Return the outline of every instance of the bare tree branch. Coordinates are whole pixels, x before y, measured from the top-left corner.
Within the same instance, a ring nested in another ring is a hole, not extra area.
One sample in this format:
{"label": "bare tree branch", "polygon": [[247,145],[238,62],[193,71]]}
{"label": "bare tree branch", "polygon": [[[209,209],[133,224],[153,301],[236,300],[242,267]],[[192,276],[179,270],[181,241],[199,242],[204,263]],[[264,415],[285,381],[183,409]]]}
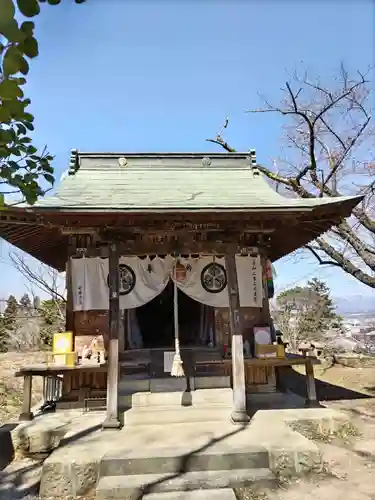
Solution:
{"label": "bare tree branch", "polygon": [[9,255],[10,260],[14,268],[24,276],[31,286],[35,286],[40,290],[48,294],[52,300],[66,302],[66,300],[63,294],[59,292],[58,282],[59,278],[57,271],[44,265],[39,266],[35,271],[27,262],[25,258],[20,253],[10,252]]}
{"label": "bare tree branch", "polygon": [[[352,79],[342,63],[336,82],[326,85],[308,78],[306,72],[302,78],[295,74],[296,92],[290,82],[286,83],[284,94],[285,98],[280,105],[273,106],[266,99],[264,108],[249,110],[248,113],[276,113],[285,117],[289,124],[285,126],[286,143],[292,147],[293,158],[287,169],[274,170],[264,165],[258,165],[259,170],[272,181],[302,198],[312,198],[322,196],[332,197],[359,194],[365,194],[366,198],[362,206],[354,208],[352,217],[338,226],[326,236],[317,239],[313,244],[306,247],[321,265],[333,265],[340,268],[368,286],[375,288],[375,207],[374,202],[375,190],[374,171],[363,168],[368,181],[365,185],[358,186],[354,181],[359,175],[351,165],[361,164],[354,155],[363,158],[363,164],[370,164],[375,161],[367,156],[374,144],[375,132],[371,116],[371,86],[366,73],[359,72]],[[235,152],[234,148],[219,135],[214,139],[206,139],[220,146],[229,152]]]}

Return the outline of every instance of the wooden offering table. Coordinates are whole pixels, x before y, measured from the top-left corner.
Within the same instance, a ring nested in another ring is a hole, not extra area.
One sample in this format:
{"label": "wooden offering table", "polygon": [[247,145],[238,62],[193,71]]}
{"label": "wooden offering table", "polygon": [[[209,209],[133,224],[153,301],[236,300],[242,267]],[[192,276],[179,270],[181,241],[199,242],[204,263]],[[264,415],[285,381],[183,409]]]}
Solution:
{"label": "wooden offering table", "polygon": [[[292,354],[287,353],[285,357],[279,358],[275,357],[257,358],[244,357],[245,371],[245,380],[247,392],[256,392],[253,387],[259,387],[261,383],[260,378],[257,374],[259,370],[263,373],[263,377],[272,377],[272,375],[278,367],[283,367],[299,365],[304,365],[306,372],[307,400],[308,405],[313,406],[317,404],[317,399],[314,374],[314,365],[321,363],[317,358],[311,356]],[[221,360],[200,361],[196,363],[198,369],[200,367],[208,368],[211,366],[221,367],[226,376],[232,376],[232,358],[224,358]],[[271,387],[272,383],[267,385]]]}
{"label": "wooden offering table", "polygon": [[107,373],[107,363],[102,364],[89,364],[77,365],[72,367],[66,366],[57,366],[44,364],[38,365],[25,366],[15,374],[15,376],[24,378],[22,411],[19,417],[20,421],[28,421],[32,420],[34,416],[31,411],[32,389],[32,380],[34,376],[49,377],[57,377],[64,374],[63,381],[62,397],[72,393],[77,393],[79,401],[83,401],[88,396],[87,392],[90,391],[90,395],[97,388],[102,392],[103,385],[105,392]]}

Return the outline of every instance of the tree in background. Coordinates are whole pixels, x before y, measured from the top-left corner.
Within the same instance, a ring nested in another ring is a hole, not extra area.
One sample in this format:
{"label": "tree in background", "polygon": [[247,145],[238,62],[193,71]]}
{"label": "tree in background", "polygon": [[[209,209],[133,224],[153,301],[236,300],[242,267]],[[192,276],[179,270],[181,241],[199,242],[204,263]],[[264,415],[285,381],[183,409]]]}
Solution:
{"label": "tree in background", "polygon": [[330,295],[330,291],[326,284],[314,277],[305,287],[298,286],[285,290],[278,295],[276,299],[276,303],[277,309],[275,313],[275,320],[285,339],[289,342],[292,349],[296,350],[299,344],[306,341],[320,341],[324,340],[329,329],[334,328],[340,328],[342,319],[336,312]]}
{"label": "tree in background", "polygon": [[65,301],[59,300],[46,300],[41,302],[40,311],[43,318],[43,323],[40,330],[40,336],[43,347],[51,347],[52,345],[53,334],[59,331],[63,331],[65,327]]}
{"label": "tree in background", "polygon": [[31,309],[33,307],[32,304],[31,300],[28,294],[26,292],[21,298],[19,302],[19,305],[23,308],[27,310]]}
{"label": "tree in background", "polygon": [[[34,35],[35,23],[28,20],[19,23],[16,17],[16,5],[21,15],[29,19],[39,15],[41,2],[46,4],[46,0],[17,0],[16,4],[14,0],[0,0],[0,139],[0,207],[4,202],[4,194],[20,194],[28,203],[33,204],[39,196],[43,195],[45,191],[39,183],[42,179],[53,185],[54,181],[53,168],[51,164],[53,157],[48,152],[46,146],[40,153],[33,144],[29,134],[34,130],[34,117],[28,110],[31,101],[24,96],[23,86],[27,83],[25,78],[29,71],[29,61],[38,56],[39,50],[37,40]],[[59,4],[61,0],[48,0],[47,4],[54,5]],[[75,0],[76,3],[83,3],[85,0]]]}
{"label": "tree in background", "polygon": [[7,352],[9,347],[10,339],[10,332],[14,329],[17,317],[18,309],[19,308],[18,303],[16,299],[13,295],[10,295],[7,300],[6,307],[3,314],[0,318],[0,352]]}
{"label": "tree in background", "polygon": [[7,304],[3,314],[4,324],[6,328],[11,329],[14,325],[17,318],[18,308],[19,310],[19,305],[17,299],[12,295],[10,295],[7,300]]}
{"label": "tree in background", "polygon": [[[328,197],[333,198],[343,195],[364,195],[365,199],[361,206],[356,207],[351,218],[343,222],[324,235],[305,247],[317,260],[321,265],[329,265],[338,267],[368,286],[375,288],[375,208],[374,204],[375,184],[374,128],[371,119],[371,112],[373,101],[371,95],[371,83],[367,76],[369,71],[363,74],[359,72],[352,78],[342,65],[335,81],[325,84],[320,78],[310,79],[306,73],[301,77],[296,74],[293,83],[287,81],[284,93],[285,99],[278,105],[272,105],[265,101],[265,107],[249,111],[253,113],[277,113],[285,119],[285,157],[279,159],[273,167],[258,165],[260,171],[288,196],[305,198]],[[207,140],[219,145],[229,152],[235,152],[234,148],[223,139],[220,131],[215,138]],[[228,126],[227,119],[222,131]]]}

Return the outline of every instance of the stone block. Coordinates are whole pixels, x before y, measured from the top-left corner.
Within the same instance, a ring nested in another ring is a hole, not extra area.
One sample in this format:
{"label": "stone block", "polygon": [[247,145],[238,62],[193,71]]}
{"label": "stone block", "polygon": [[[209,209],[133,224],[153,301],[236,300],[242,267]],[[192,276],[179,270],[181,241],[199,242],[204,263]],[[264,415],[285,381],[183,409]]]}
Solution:
{"label": "stone block", "polygon": [[75,486],[70,463],[66,461],[52,461],[48,459],[43,464],[41,481],[39,494],[41,498],[65,498],[74,495]]}

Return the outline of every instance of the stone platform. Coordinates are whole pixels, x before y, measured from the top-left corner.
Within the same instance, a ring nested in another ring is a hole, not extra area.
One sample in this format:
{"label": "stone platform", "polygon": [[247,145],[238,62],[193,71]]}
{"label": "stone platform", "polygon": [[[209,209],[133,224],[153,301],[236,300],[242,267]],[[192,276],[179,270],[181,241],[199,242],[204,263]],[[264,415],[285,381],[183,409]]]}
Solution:
{"label": "stone platform", "polygon": [[196,389],[190,392],[132,392],[127,384],[120,394],[125,426],[120,430],[101,431],[105,413],[101,411],[66,410],[37,417],[34,421],[20,424],[11,432],[14,449],[27,454],[51,453],[43,464],[40,493],[42,497],[64,498],[84,495],[96,490],[97,500],[120,499],[129,500],[164,495],[165,500],[172,494],[179,495],[190,490],[222,490],[251,485],[254,490],[275,484],[276,477],[299,475],[322,468],[322,458],[316,445],[298,432],[295,422],[328,432],[334,431],[347,422],[347,418],[334,410],[322,408],[312,409],[302,408],[304,401],[290,394],[252,395],[249,401],[250,424],[243,427],[230,425],[229,417],[232,406],[232,392],[230,388]]}
{"label": "stone platform", "polygon": [[118,498],[127,498],[129,491],[121,478],[131,476],[133,492],[151,483],[159,484],[148,494],[181,489],[190,489],[194,486],[209,488],[239,486],[245,484],[268,483],[274,479],[273,475],[298,475],[321,468],[322,458],[316,445],[291,428],[288,423],[297,421],[312,422],[316,425],[328,426],[334,430],[347,421],[340,413],[327,409],[296,409],[292,410],[261,410],[254,415],[250,424],[243,428],[222,422],[216,423],[126,426],[119,431],[100,431],[100,425],[104,418],[104,412],[91,412],[87,414],[74,410],[44,416],[22,426],[21,434],[27,436],[35,451],[37,442],[45,447],[52,442],[54,447],[60,444],[45,461],[43,466],[40,492],[42,497],[62,497],[83,495],[97,487],[99,496],[104,499],[117,492]]}

